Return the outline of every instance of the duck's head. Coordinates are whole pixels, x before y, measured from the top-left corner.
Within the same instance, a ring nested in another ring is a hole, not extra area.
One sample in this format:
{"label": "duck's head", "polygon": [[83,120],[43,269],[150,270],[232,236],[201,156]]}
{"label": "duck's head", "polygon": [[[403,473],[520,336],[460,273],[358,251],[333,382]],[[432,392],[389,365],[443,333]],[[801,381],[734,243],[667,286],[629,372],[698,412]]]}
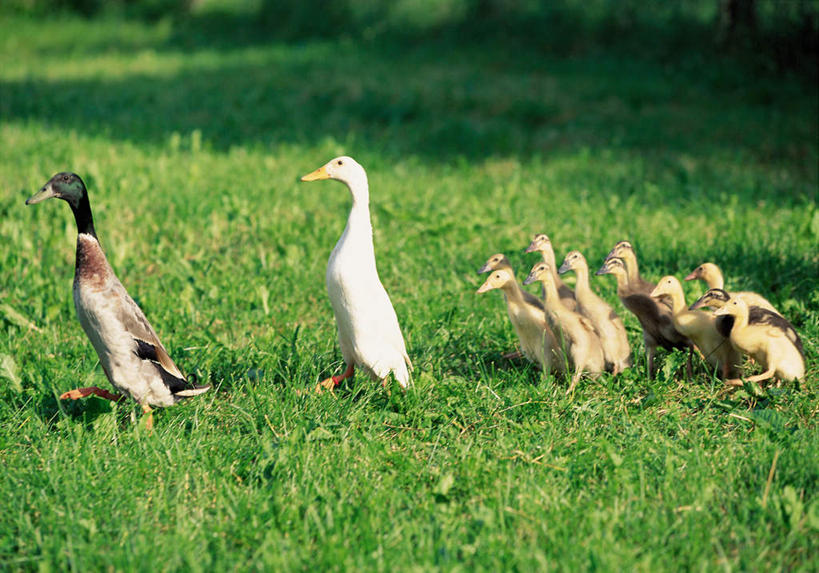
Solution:
{"label": "duck's head", "polygon": [[[709,307],[717,309],[721,308],[730,300],[730,294],[722,289],[713,288],[715,289],[710,289],[688,308],[691,310],[695,310],[705,307]],[[686,280],[690,280],[687,277]]]}
{"label": "duck's head", "polygon": [[36,193],[26,200],[26,205],[30,205],[38,203],[50,198],[55,197],[66,201],[75,208],[79,206],[81,200],[88,195],[84,182],[76,173],[62,172],[55,175]]}
{"label": "duck's head", "polygon": [[677,278],[668,274],[660,280],[654,290],[652,291],[651,296],[655,298],[659,298],[663,296],[669,296],[678,291],[682,290],[681,284]]}
{"label": "duck's head", "polygon": [[501,253],[498,253],[491,256],[487,261],[478,271],[479,275],[490,271],[499,269],[504,268],[512,268],[508,260],[505,255]]}
{"label": "duck's head", "polygon": [[339,180],[352,188],[361,182],[366,183],[367,179],[365,169],[352,158],[347,156],[339,156],[329,161],[323,166],[308,174],[301,177],[301,181],[306,182],[327,179]]}
{"label": "duck's head", "polygon": [[559,275],[572,270],[576,270],[580,266],[586,264],[585,257],[578,250],[573,250],[566,255],[562,264],[558,270]]}
{"label": "duck's head", "polygon": [[552,272],[550,266],[544,262],[539,262],[534,265],[523,284],[527,285],[537,281],[547,282],[552,280]]}
{"label": "duck's head", "polygon": [[526,253],[537,252],[542,252],[549,248],[552,248],[550,239],[547,235],[542,233],[537,233],[539,234],[535,234],[531,242],[525,251]]}
{"label": "duck's head", "polygon": [[708,282],[709,278],[715,277],[721,274],[718,267],[713,263],[707,262],[700,265],[684,278],[686,281],[700,279]]}
{"label": "duck's head", "polygon": [[633,253],[634,249],[630,242],[624,240],[618,242],[614,245],[609,253],[606,258],[609,259],[615,257],[621,258],[628,253]]}
{"label": "duck's head", "polygon": [[514,276],[511,271],[511,269],[504,268],[500,268],[493,271],[486,280],[476,292],[480,294],[490,291],[490,290],[502,288],[510,281],[514,281]]}
{"label": "duck's head", "polygon": [[719,316],[728,315],[736,317],[749,313],[748,307],[745,301],[740,298],[733,296],[732,295],[722,307],[717,309],[714,313],[715,316]]}
{"label": "duck's head", "polygon": [[625,276],[627,272],[624,261],[621,258],[609,256],[606,259],[600,269],[595,274],[597,275],[612,274],[616,276],[621,275]]}

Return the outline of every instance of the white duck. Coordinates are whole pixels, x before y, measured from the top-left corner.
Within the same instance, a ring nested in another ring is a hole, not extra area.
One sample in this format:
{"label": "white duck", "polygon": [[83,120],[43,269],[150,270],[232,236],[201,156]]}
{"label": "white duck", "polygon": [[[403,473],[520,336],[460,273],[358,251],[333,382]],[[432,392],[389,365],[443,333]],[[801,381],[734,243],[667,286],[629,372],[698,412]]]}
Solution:
{"label": "white duck", "polygon": [[116,401],[127,395],[138,402],[148,416],[146,426],[150,429],[152,425],[151,406],[165,407],[208,390],[210,386],[198,386],[188,382],[173,362],[142,311],[129,295],[114,273],[104,254],[96,234],[86,187],[81,178],[73,173],[57,173],[38,192],[26,201],[27,206],[54,197],[65,200],[72,209],[78,229],[75,272],[73,287],[74,301],[80,323],[96,351],[105,374],[120,395],[95,387],[80,388],[63,393],[60,399],[78,399],[93,395]]}
{"label": "white duck", "polygon": [[346,226],[329,259],[326,274],[326,285],[337,323],[339,342],[346,369],[342,375],[330,377],[317,385],[316,390],[332,389],[345,379],[353,375],[355,366],[359,366],[373,378],[385,383],[391,372],[403,389],[408,386],[412,367],[394,308],[379,278],[376,265],[369,208],[369,193],[367,176],[363,167],[350,157],[342,156],[333,159],[315,171],[302,177],[302,181],[333,179],[346,184],[352,196],[352,205]]}

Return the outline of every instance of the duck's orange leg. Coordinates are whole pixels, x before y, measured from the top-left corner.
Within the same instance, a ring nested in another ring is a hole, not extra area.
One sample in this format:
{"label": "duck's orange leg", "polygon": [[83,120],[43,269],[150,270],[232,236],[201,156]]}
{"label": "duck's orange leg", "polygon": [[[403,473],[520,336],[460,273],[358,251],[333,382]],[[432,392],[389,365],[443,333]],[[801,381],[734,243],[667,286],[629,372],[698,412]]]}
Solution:
{"label": "duck's orange leg", "polygon": [[71,399],[76,400],[93,395],[116,402],[122,401],[125,397],[119,394],[115,394],[107,390],[99,388],[94,386],[95,387],[85,387],[71,390],[60,395],[60,400]]}
{"label": "duck's orange leg", "polygon": [[354,375],[354,364],[350,363],[342,375],[338,376],[333,376],[318,383],[315,389],[316,393],[320,393],[325,389],[331,391],[344,380]]}
{"label": "duck's orange leg", "polygon": [[153,428],[153,412],[149,405],[143,404],[142,407],[143,413],[147,415],[145,422],[145,427],[149,434],[151,433]]}

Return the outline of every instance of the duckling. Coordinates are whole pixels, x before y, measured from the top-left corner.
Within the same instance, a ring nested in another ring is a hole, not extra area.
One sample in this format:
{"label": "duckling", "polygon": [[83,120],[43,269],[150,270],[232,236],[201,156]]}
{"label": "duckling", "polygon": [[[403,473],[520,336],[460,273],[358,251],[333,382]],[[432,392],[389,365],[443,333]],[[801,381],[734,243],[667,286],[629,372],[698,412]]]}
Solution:
{"label": "duckling", "polygon": [[[707,262],[700,265],[684,278],[687,281],[698,279],[702,280],[708,285],[709,289],[724,289],[724,283],[723,275],[719,267],[713,263]],[[758,307],[766,309],[777,314],[781,314],[769,301],[757,293],[746,291],[729,293],[732,295],[742,298],[746,303],[749,308]]]}
{"label": "duckling", "polygon": [[560,341],[565,344],[566,352],[574,369],[574,373],[567,393],[572,393],[581,375],[585,372],[594,377],[604,371],[605,361],[600,341],[591,322],[579,314],[566,308],[560,300],[554,279],[554,272],[547,263],[541,262],[534,265],[524,284],[529,284],[535,281],[543,282],[545,292],[544,303],[547,321]]}
{"label": "duckling", "polygon": [[725,337],[718,332],[714,316],[699,310],[691,310],[687,308],[681,283],[676,277],[669,275],[661,279],[651,295],[654,299],[663,296],[669,297],[671,303],[673,324],[677,331],[690,339],[702,353],[704,358],[709,365],[719,371],[722,378],[726,379],[736,375],[737,369],[741,362],[741,358]]}
{"label": "duckling", "polygon": [[350,157],[340,156],[300,179],[306,181],[330,179],[342,182],[348,187],[352,197],[352,205],[346,226],[329,258],[326,274],[326,286],[337,323],[339,343],[346,368],[342,375],[328,378],[317,385],[315,390],[332,389],[345,379],[353,376],[355,366],[361,367],[371,378],[379,380],[385,385],[387,377],[392,373],[403,389],[409,385],[412,366],[394,308],[377,272],[369,207],[369,191],[367,175],[363,167]]}
{"label": "duckling", "polygon": [[557,273],[562,274],[573,270],[576,274],[575,294],[578,305],[578,311],[590,321],[599,335],[605,359],[613,374],[617,374],[631,366],[630,349],[626,332],[623,322],[610,306],[592,291],[589,284],[589,274],[587,261],[580,251],[572,250],[566,256]]}
{"label": "duckling", "polygon": [[[491,256],[483,266],[477,272],[481,274],[494,270],[505,269],[509,270],[514,276],[514,272],[509,261],[503,253],[498,253]],[[538,306],[542,309],[542,301],[527,291],[519,289],[526,302]],[[514,350],[503,354],[503,358],[511,360],[520,358],[524,355],[518,350]]]}
{"label": "duckling", "polygon": [[563,361],[560,354],[560,348],[554,335],[546,320],[543,304],[534,296],[520,288],[510,267],[501,267],[492,271],[490,275],[477,291],[479,295],[494,289],[501,289],[505,298],[509,318],[519,339],[523,355],[532,362],[538,365],[546,372],[554,371],[562,372]]}
{"label": "duckling", "polygon": [[[560,297],[560,301],[568,310],[577,311],[577,303],[575,294],[569,286],[565,284],[556,272],[557,266],[554,252],[550,238],[546,234],[540,233],[534,235],[533,239],[525,251],[526,253],[535,252],[540,252],[543,260],[549,267],[553,275],[553,279]],[[545,290],[542,294],[545,296]]]}
{"label": "duckling", "polygon": [[[605,259],[604,264],[610,259],[616,257],[622,259],[628,274],[628,289],[632,294],[636,292],[649,296],[656,286],[653,282],[645,280],[640,274],[640,269],[637,263],[637,253],[634,252],[634,247],[627,241],[618,241],[611,249]],[[667,301],[662,302],[667,306]]]}
{"label": "duckling", "polygon": [[[773,378],[781,381],[803,381],[805,373],[805,362],[804,349],[800,338],[791,324],[781,316],[766,309],[762,309],[762,318],[755,324],[749,323],[749,309],[746,302],[740,297],[732,296],[725,305],[714,312],[718,316],[731,316],[735,319],[730,335],[731,345],[736,349],[750,356],[765,369],[763,373],[746,378],[747,382],[760,382]],[[737,386],[742,385],[742,379],[733,378],[726,381],[730,385]]]}
{"label": "duckling", "polygon": [[687,369],[691,373],[691,343],[687,337],[681,334],[674,328],[670,307],[664,304],[660,304],[650,296],[651,291],[647,292],[640,285],[636,288],[630,284],[628,270],[625,262],[620,257],[614,257],[610,254],[606,259],[602,267],[597,271],[595,275],[613,274],[617,280],[617,294],[625,308],[636,316],[642,326],[649,378],[654,378],[654,362],[657,346],[670,350],[676,349],[689,349]]}
{"label": "duckling", "polygon": [[[711,288],[688,308],[694,310],[706,307],[710,307],[716,310],[723,307],[730,299],[732,295],[720,288]],[[718,331],[723,337],[729,337],[732,328],[734,323],[734,317],[731,315],[721,315],[716,317],[715,324]],[[768,311],[757,306],[749,306],[749,323],[754,324],[763,320]]]}
{"label": "duckling", "polygon": [[186,398],[201,394],[210,389],[210,385],[196,385],[189,382],[172,360],[140,308],[129,295],[114,273],[100,245],[94,226],[87,189],[82,179],[75,173],[62,172],[56,174],[35,194],[26,201],[27,206],[52,198],[61,199],[69,203],[78,229],[73,297],[80,324],[90,340],[108,380],[120,394],[96,387],[79,388],[63,393],[59,399],[77,399],[94,395],[117,402],[126,396],[139,403],[147,416],[146,427],[151,430],[153,423],[151,407],[168,407]]}

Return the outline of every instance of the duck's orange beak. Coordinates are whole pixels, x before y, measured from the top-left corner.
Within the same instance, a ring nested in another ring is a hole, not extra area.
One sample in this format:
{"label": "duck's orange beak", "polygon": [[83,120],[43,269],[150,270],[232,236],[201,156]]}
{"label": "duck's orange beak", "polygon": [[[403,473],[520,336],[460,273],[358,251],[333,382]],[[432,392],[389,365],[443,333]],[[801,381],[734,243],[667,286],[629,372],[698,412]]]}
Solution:
{"label": "duck's orange beak", "polygon": [[326,179],[331,178],[327,171],[326,166],[323,166],[308,174],[301,177],[301,181],[306,182]]}

